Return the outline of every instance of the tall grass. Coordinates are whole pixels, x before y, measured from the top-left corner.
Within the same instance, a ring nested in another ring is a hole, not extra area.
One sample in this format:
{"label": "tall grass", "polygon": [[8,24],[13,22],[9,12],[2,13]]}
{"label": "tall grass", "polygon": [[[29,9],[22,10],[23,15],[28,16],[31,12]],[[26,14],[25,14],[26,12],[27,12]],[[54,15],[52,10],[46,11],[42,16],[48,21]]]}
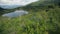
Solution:
{"label": "tall grass", "polygon": [[22,16],[14,18],[0,17],[0,34],[55,34],[60,33],[60,28],[59,30],[60,26],[59,23],[60,25],[60,8],[55,8],[53,9],[49,9],[46,13],[46,10],[42,10],[38,9],[38,11],[34,12],[36,11],[30,10],[29,9],[29,14],[27,15]]}

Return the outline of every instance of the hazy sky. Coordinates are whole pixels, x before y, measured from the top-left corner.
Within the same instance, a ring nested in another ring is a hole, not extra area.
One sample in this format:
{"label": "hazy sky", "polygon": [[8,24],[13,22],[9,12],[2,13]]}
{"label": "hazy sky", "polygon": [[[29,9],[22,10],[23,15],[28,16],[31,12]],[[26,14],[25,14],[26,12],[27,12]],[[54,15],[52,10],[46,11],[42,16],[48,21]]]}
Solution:
{"label": "hazy sky", "polygon": [[[20,6],[24,6],[30,4],[30,3],[38,1],[39,0],[0,0],[0,7],[5,8],[3,9],[8,9],[15,8]],[[16,6],[17,5],[19,6]]]}
{"label": "hazy sky", "polygon": [[17,5],[15,4],[20,5],[24,5],[34,2],[39,1],[37,0],[0,0],[0,4],[5,5],[15,5],[13,4]]}

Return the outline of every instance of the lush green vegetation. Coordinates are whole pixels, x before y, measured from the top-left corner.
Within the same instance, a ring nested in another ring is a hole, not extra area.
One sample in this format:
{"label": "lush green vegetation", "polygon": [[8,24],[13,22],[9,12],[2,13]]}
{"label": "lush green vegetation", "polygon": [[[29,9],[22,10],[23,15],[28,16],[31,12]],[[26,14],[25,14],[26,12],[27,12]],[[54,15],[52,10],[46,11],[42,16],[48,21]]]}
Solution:
{"label": "lush green vegetation", "polygon": [[[54,4],[50,4],[52,5],[47,5],[41,6],[37,5],[39,6],[30,6],[30,5],[25,7],[12,9],[8,10],[3,9],[4,12],[3,13],[6,13],[10,11],[12,12],[13,11],[17,9],[19,10],[22,9],[29,11],[29,14],[28,15],[24,15],[19,17],[12,18],[4,17],[0,16],[0,34],[59,34],[60,32],[60,8],[59,4],[54,5],[56,4]],[[2,12],[0,13],[1,14],[2,14]]]}
{"label": "lush green vegetation", "polygon": [[3,34],[55,34],[60,33],[60,17],[59,19],[60,15],[60,8],[56,7],[57,8],[46,10],[45,8],[44,10],[40,9],[42,10],[38,9],[38,11],[34,12],[36,10],[28,10],[31,12],[27,15],[21,16],[16,18],[12,18],[0,17],[0,33]]}

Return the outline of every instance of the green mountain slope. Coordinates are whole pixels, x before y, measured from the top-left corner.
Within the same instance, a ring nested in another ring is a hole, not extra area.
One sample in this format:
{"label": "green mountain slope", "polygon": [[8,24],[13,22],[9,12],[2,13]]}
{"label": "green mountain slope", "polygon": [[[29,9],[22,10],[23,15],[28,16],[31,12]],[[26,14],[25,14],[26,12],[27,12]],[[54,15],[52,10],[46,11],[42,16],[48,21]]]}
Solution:
{"label": "green mountain slope", "polygon": [[[51,0],[49,1],[50,0],[45,1],[47,0],[41,0],[41,1],[34,3],[31,4],[24,7],[19,7],[14,9],[6,10],[3,9],[4,12],[3,13],[7,13],[11,11],[12,12],[15,10],[20,10],[21,9],[26,10],[30,13],[26,15],[24,15],[19,17],[13,18],[4,17],[0,16],[0,34],[59,34],[60,32],[60,5],[59,4],[60,0],[55,0],[51,2]],[[3,12],[0,12],[1,15],[2,13]]]}
{"label": "green mountain slope", "polygon": [[14,18],[0,17],[0,34],[59,34],[60,32],[60,17],[59,19],[60,15],[60,8],[56,7],[53,9],[49,9],[47,12],[44,8],[44,10],[42,9],[37,9],[37,11],[32,9],[29,10],[29,14],[27,15],[22,16]]}

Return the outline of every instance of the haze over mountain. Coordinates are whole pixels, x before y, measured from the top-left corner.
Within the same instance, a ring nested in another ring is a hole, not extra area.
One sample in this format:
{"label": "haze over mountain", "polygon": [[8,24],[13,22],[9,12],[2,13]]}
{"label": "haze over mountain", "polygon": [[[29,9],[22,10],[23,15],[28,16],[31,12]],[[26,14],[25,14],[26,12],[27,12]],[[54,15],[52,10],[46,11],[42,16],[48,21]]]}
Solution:
{"label": "haze over mountain", "polygon": [[16,0],[18,1],[14,0],[0,0],[0,7],[6,9],[11,9],[24,6],[28,5],[31,6],[43,6],[41,5],[45,6],[44,5],[57,4],[60,2],[60,0]]}
{"label": "haze over mountain", "polygon": [[25,6],[33,2],[37,2],[39,0],[0,0],[0,7],[6,9],[12,9],[18,7]]}

